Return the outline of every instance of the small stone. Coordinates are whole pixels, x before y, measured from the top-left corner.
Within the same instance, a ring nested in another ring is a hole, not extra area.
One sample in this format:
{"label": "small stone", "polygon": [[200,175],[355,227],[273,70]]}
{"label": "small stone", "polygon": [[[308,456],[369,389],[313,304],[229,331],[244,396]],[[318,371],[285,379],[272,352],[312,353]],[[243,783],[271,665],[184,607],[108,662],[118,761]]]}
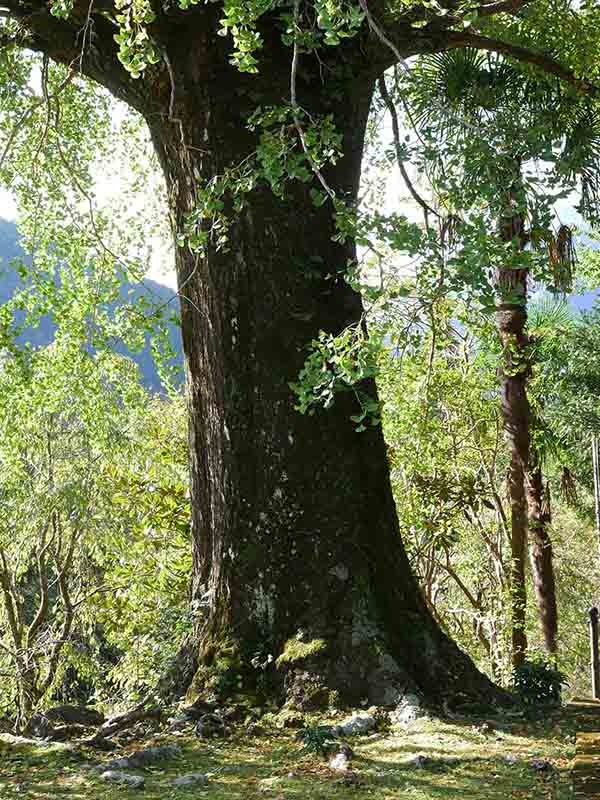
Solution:
{"label": "small stone", "polygon": [[130,759],[125,757],[112,759],[99,767],[105,771],[122,770],[132,768],[134,765]]}
{"label": "small stone", "polygon": [[333,728],[335,735],[347,736],[364,734],[376,727],[377,721],[373,716],[365,713],[354,715]]}
{"label": "small stone", "polygon": [[145,783],[144,777],[130,774],[121,771],[113,770],[109,770],[104,772],[100,775],[100,779],[104,781],[116,783],[122,785],[126,785],[132,788],[143,788]]}
{"label": "small stone", "polygon": [[418,719],[427,717],[427,713],[423,710],[420,698],[415,693],[406,693],[397,706],[395,710],[390,713],[390,719],[393,724],[403,726],[408,725]]}
{"label": "small stone", "polygon": [[198,738],[206,739],[213,738],[226,738],[231,732],[229,727],[225,725],[223,718],[216,714],[211,714],[203,715],[198,721],[195,729],[195,733]]}
{"label": "small stone", "polygon": [[411,765],[418,769],[423,769],[427,767],[430,763],[430,759],[426,756],[422,754],[417,754],[411,762]]}
{"label": "small stone", "polygon": [[253,722],[248,725],[246,729],[246,735],[250,737],[255,736],[262,736],[265,732],[264,728],[257,722]]}
{"label": "small stone", "polygon": [[532,768],[538,771],[543,771],[541,772],[550,771],[553,769],[553,765],[549,762],[545,760],[539,759],[532,759],[529,763]]}
{"label": "small stone", "polygon": [[139,767],[143,766],[147,764],[161,761],[178,757],[181,753],[181,748],[177,745],[161,745],[163,746],[150,747],[136,751],[130,754],[127,760],[130,762],[130,766]]}
{"label": "small stone", "polygon": [[339,752],[331,758],[328,765],[331,770],[341,772],[346,772],[349,768],[349,760],[345,753]]}
{"label": "small stone", "polygon": [[282,782],[282,778],[275,776],[274,777],[262,779],[259,783],[259,789],[261,793],[269,793],[275,791],[281,787]]}
{"label": "small stone", "polygon": [[519,759],[516,755],[512,754],[509,754],[504,757],[505,762],[513,765],[518,763]]}
{"label": "small stone", "polygon": [[206,785],[210,782],[206,774],[200,773],[188,773],[176,778],[172,781],[173,785],[181,787],[181,786],[202,785]]}

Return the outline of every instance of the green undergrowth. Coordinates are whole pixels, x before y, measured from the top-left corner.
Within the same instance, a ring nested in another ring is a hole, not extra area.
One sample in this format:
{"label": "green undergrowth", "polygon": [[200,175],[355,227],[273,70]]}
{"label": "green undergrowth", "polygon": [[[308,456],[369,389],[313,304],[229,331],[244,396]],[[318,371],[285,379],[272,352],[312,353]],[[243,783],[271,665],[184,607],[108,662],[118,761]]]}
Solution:
{"label": "green undergrowth", "polygon": [[[241,732],[226,741],[200,741],[191,736],[165,736],[127,746],[109,756],[88,751],[73,752],[29,744],[8,745],[0,741],[0,798],[47,798],[68,797],[74,800],[132,800],[143,796],[149,800],[192,797],[219,800],[248,800],[271,797],[277,800],[343,800],[361,797],[383,800],[443,800],[463,798],[475,800],[506,800],[520,798],[564,800],[571,796],[570,771],[574,750],[574,723],[568,716],[557,713],[538,721],[503,720],[502,730],[483,724],[481,718],[448,722],[420,720],[407,729],[349,740],[355,752],[350,779],[329,769],[325,760],[303,753],[294,731],[274,729],[252,739]],[[146,776],[145,789],[123,788],[102,783],[90,765],[147,745],[176,741],[182,748],[181,756],[153,768],[126,771]],[[175,788],[169,782],[187,772],[207,772],[211,782],[205,787]],[[534,758],[550,762],[552,769],[536,770],[530,763]],[[414,765],[416,755],[426,757],[421,767]],[[314,719],[314,724],[326,722],[325,718]]]}

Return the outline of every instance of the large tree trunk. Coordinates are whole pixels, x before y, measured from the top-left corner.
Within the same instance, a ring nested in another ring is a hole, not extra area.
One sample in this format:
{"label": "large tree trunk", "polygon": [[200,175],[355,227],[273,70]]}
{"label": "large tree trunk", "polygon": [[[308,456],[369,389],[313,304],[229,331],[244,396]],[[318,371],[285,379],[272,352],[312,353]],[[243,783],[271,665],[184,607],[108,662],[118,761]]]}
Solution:
{"label": "large tree trunk", "polygon": [[[296,379],[307,354],[307,344],[322,331],[338,332],[361,319],[361,300],[343,279],[346,266],[355,256],[354,246],[332,242],[336,224],[331,206],[313,207],[306,184],[289,184],[283,201],[261,186],[248,195],[245,207],[231,218],[228,253],[209,243],[206,257],[196,257],[185,248],[177,249],[178,280],[182,299],[182,328],[189,398],[193,527],[193,601],[203,610],[198,620],[198,665],[195,692],[231,681],[234,666],[246,681],[245,667],[256,654],[282,656],[287,697],[306,705],[324,700],[331,689],[347,700],[391,701],[409,686],[421,692],[428,702],[440,704],[460,695],[466,698],[499,696],[494,687],[440,630],[428,611],[410,568],[399,534],[381,429],[356,434],[349,416],[356,411],[351,393],[340,397],[333,409],[308,417],[297,413],[289,383]],[[228,65],[225,43],[210,33],[202,42],[178,40],[168,53],[178,89],[171,119],[150,117],[149,124],[167,179],[176,229],[181,232],[195,201],[195,187],[244,160],[257,145],[253,135],[243,129],[244,118],[257,106],[279,105],[289,100],[288,51],[272,40],[261,56],[260,75],[242,76]],[[344,138],[344,158],[326,174],[336,193],[353,201],[357,196],[364,134],[374,80],[363,63],[356,72],[340,51],[338,63],[302,65],[298,102],[314,113],[333,113]],[[318,69],[336,68],[336,90],[322,85]],[[294,636],[306,646],[285,648]]]}

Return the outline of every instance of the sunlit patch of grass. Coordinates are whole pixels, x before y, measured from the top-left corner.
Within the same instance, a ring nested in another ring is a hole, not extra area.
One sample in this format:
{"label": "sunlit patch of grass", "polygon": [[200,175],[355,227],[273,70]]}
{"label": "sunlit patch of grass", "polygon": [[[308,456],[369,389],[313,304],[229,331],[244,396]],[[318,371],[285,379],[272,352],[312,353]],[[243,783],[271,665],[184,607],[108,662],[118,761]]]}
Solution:
{"label": "sunlit patch of grass", "polygon": [[[78,755],[62,750],[22,744],[9,747],[0,744],[0,797],[44,800],[68,795],[73,800],[132,800],[142,795],[149,800],[172,798],[205,798],[212,800],[256,800],[270,797],[277,800],[348,800],[362,796],[376,800],[471,800],[515,800],[522,798],[565,800],[570,794],[570,765],[574,753],[572,720],[556,716],[541,722],[508,722],[503,728],[480,731],[476,719],[457,722],[419,721],[406,730],[369,738],[361,736],[353,740],[352,782],[339,773],[332,773],[323,759],[302,754],[293,732],[274,730],[261,737],[249,738],[239,734],[226,741],[200,741],[191,736],[176,738],[183,751],[179,757],[133,773],[145,775],[146,785],[142,791],[103,783],[98,772],[85,767],[87,762],[106,761],[109,757],[88,751]],[[173,787],[172,779],[187,772],[209,773],[210,786]],[[551,762],[552,770],[536,771],[529,763],[533,757]],[[415,764],[417,754],[426,756],[420,767]],[[136,742],[132,749],[151,743]]]}

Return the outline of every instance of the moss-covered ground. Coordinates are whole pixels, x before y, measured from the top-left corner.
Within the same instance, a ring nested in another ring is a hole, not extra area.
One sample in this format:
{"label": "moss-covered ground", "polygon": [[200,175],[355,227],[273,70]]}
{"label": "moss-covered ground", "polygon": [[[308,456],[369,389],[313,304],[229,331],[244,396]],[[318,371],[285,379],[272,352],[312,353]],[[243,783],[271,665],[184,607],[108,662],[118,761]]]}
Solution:
{"label": "moss-covered ground", "polygon": [[[0,798],[67,798],[93,800],[128,800],[142,796],[150,800],[173,798],[193,798],[212,800],[248,800],[271,797],[275,800],[346,800],[364,797],[370,800],[508,800],[516,798],[565,800],[572,796],[570,772],[574,755],[575,718],[566,711],[559,710],[536,719],[508,718],[495,725],[480,718],[447,721],[419,720],[404,729],[377,733],[348,740],[354,751],[351,774],[335,773],[328,768],[326,759],[304,753],[292,730],[266,729],[262,736],[249,737],[240,730],[227,740],[200,741],[192,733],[183,735],[158,735],[143,742],[137,741],[109,755],[79,749],[73,750],[28,743],[0,742]],[[182,746],[180,757],[144,770],[126,770],[146,777],[144,789],[131,789],[103,783],[91,766],[147,745],[170,742]],[[174,778],[189,772],[209,773],[209,786],[173,787]]]}

